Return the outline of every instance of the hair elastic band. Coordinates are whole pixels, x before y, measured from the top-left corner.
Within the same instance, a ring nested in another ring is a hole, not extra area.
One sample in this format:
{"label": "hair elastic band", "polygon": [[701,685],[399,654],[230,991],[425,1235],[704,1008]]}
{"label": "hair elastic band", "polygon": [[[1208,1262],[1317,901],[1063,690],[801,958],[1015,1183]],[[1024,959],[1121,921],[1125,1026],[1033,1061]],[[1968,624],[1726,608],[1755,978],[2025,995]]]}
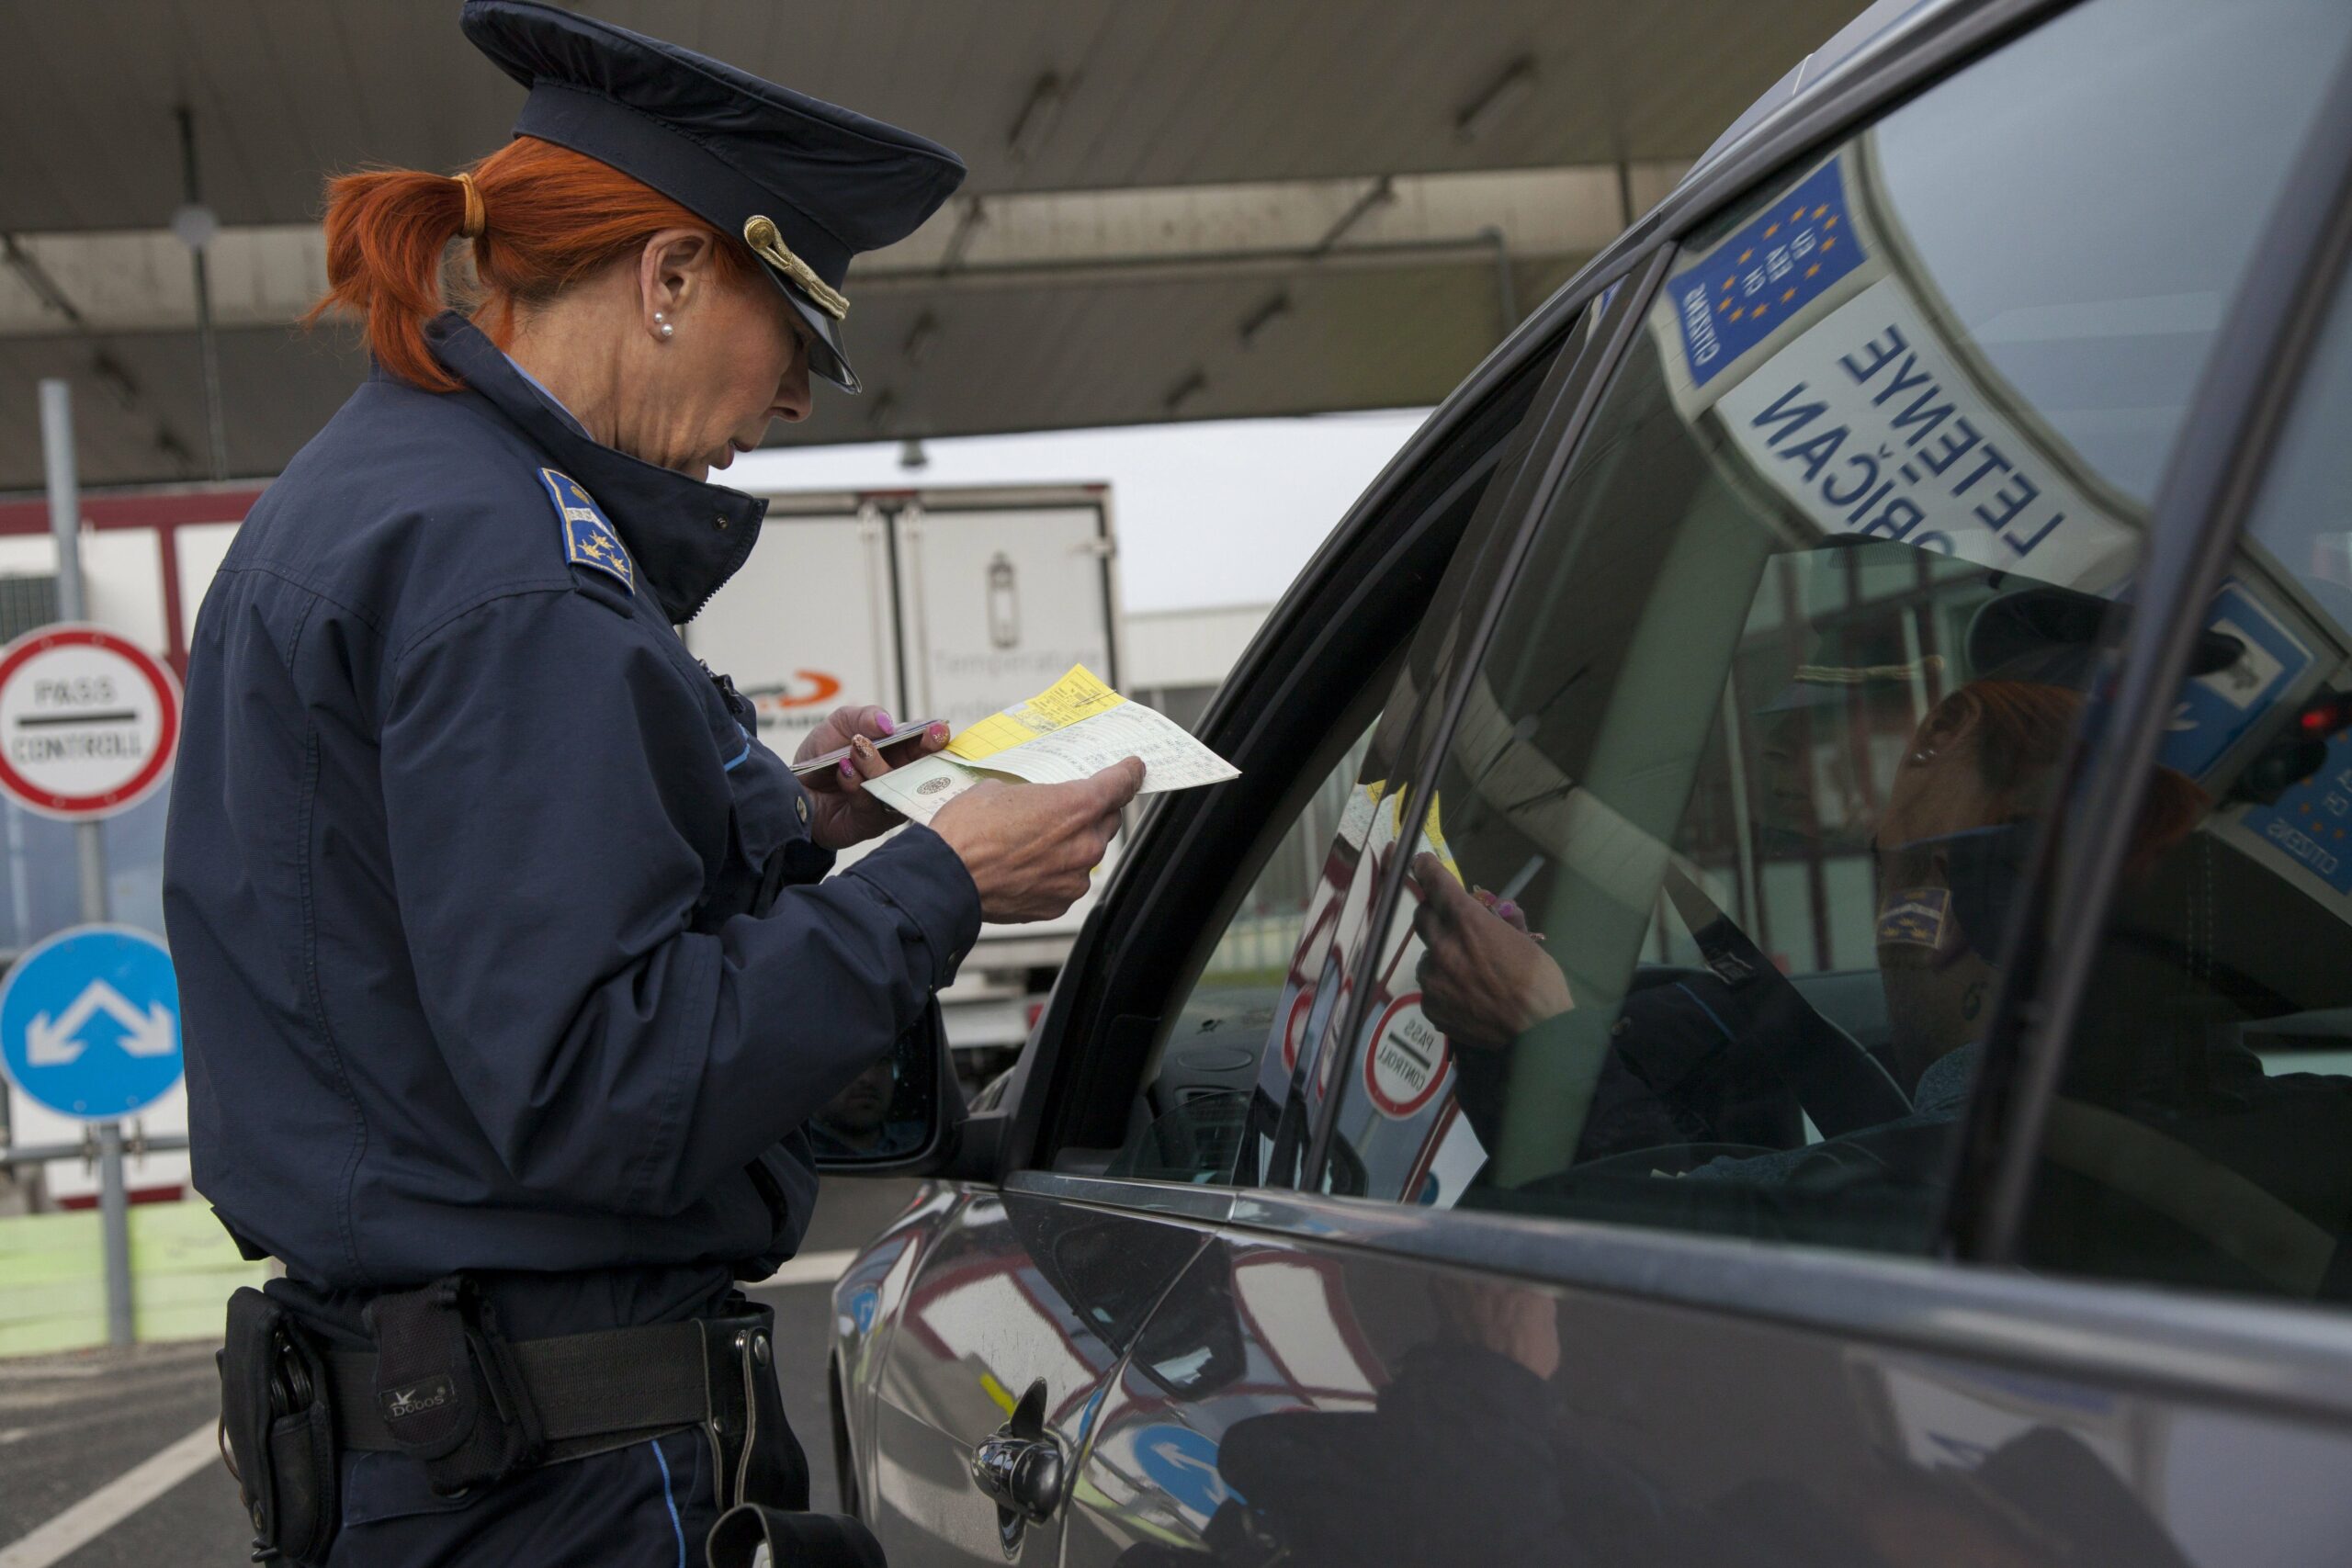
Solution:
{"label": "hair elastic band", "polygon": [[470,173],[461,173],[452,176],[464,191],[465,204],[461,232],[469,240],[481,237],[486,230],[486,208]]}

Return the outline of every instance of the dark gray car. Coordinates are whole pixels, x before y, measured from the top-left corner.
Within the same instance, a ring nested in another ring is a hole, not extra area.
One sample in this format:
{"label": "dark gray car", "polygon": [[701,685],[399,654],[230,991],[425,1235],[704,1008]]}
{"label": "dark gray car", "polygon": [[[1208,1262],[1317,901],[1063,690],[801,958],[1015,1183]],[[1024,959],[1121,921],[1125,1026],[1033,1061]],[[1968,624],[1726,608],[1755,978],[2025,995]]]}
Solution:
{"label": "dark gray car", "polygon": [[952,1127],[929,1059],[901,1064],[895,1103],[921,1155],[866,1165],[938,1178],[841,1281],[832,1372],[842,1490],[899,1568],[928,1564],[2321,1564],[2352,1545],[2352,548],[2351,11],[2337,0],[2086,0],[1913,7],[1786,90],[1468,378],[1340,525],[1263,630],[1204,726],[1240,779],[1168,798],[1146,818],[1012,1075]]}

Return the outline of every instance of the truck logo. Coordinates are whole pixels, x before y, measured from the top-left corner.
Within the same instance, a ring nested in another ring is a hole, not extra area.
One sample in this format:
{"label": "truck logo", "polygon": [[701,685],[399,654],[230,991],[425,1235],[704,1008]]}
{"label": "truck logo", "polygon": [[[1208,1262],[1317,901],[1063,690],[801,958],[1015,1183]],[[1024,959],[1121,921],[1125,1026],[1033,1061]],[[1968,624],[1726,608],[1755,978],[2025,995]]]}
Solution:
{"label": "truck logo", "polygon": [[760,709],[792,709],[815,705],[831,700],[842,690],[842,682],[838,677],[820,671],[797,670],[785,682],[779,684],[752,688],[745,693]]}

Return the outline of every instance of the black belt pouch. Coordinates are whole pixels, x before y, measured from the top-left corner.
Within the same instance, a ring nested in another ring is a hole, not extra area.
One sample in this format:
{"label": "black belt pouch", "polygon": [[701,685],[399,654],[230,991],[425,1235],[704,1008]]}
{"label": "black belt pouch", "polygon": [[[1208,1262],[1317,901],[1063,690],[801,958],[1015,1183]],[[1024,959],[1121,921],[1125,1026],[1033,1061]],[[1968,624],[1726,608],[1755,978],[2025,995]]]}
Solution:
{"label": "black belt pouch", "polygon": [[224,1345],[217,1359],[222,1387],[222,1428],[251,1525],[256,1562],[276,1558],[304,1566],[323,1563],[339,1523],[333,1416],[326,1362],[315,1341],[290,1314],[257,1290],[240,1287],[230,1298]]}
{"label": "black belt pouch", "polygon": [[379,1296],[368,1303],[362,1317],[379,1353],[374,1392],[379,1414],[400,1450],[423,1463],[429,1487],[438,1495],[453,1496],[536,1463],[542,1450],[541,1427],[507,1342],[501,1335],[491,1305],[465,1276],[450,1276],[416,1291]]}

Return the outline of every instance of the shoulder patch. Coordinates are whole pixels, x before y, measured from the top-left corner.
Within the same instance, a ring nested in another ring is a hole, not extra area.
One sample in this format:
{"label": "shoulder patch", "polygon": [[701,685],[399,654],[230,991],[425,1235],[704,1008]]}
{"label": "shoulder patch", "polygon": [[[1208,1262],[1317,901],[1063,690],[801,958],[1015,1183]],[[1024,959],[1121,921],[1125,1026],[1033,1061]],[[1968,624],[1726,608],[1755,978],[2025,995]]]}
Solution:
{"label": "shoulder patch", "polygon": [[616,532],[579,483],[557,469],[542,468],[538,473],[556,508],[563,532],[566,558],[571,564],[594,568],[617,579],[628,591],[634,592],[634,566]]}

